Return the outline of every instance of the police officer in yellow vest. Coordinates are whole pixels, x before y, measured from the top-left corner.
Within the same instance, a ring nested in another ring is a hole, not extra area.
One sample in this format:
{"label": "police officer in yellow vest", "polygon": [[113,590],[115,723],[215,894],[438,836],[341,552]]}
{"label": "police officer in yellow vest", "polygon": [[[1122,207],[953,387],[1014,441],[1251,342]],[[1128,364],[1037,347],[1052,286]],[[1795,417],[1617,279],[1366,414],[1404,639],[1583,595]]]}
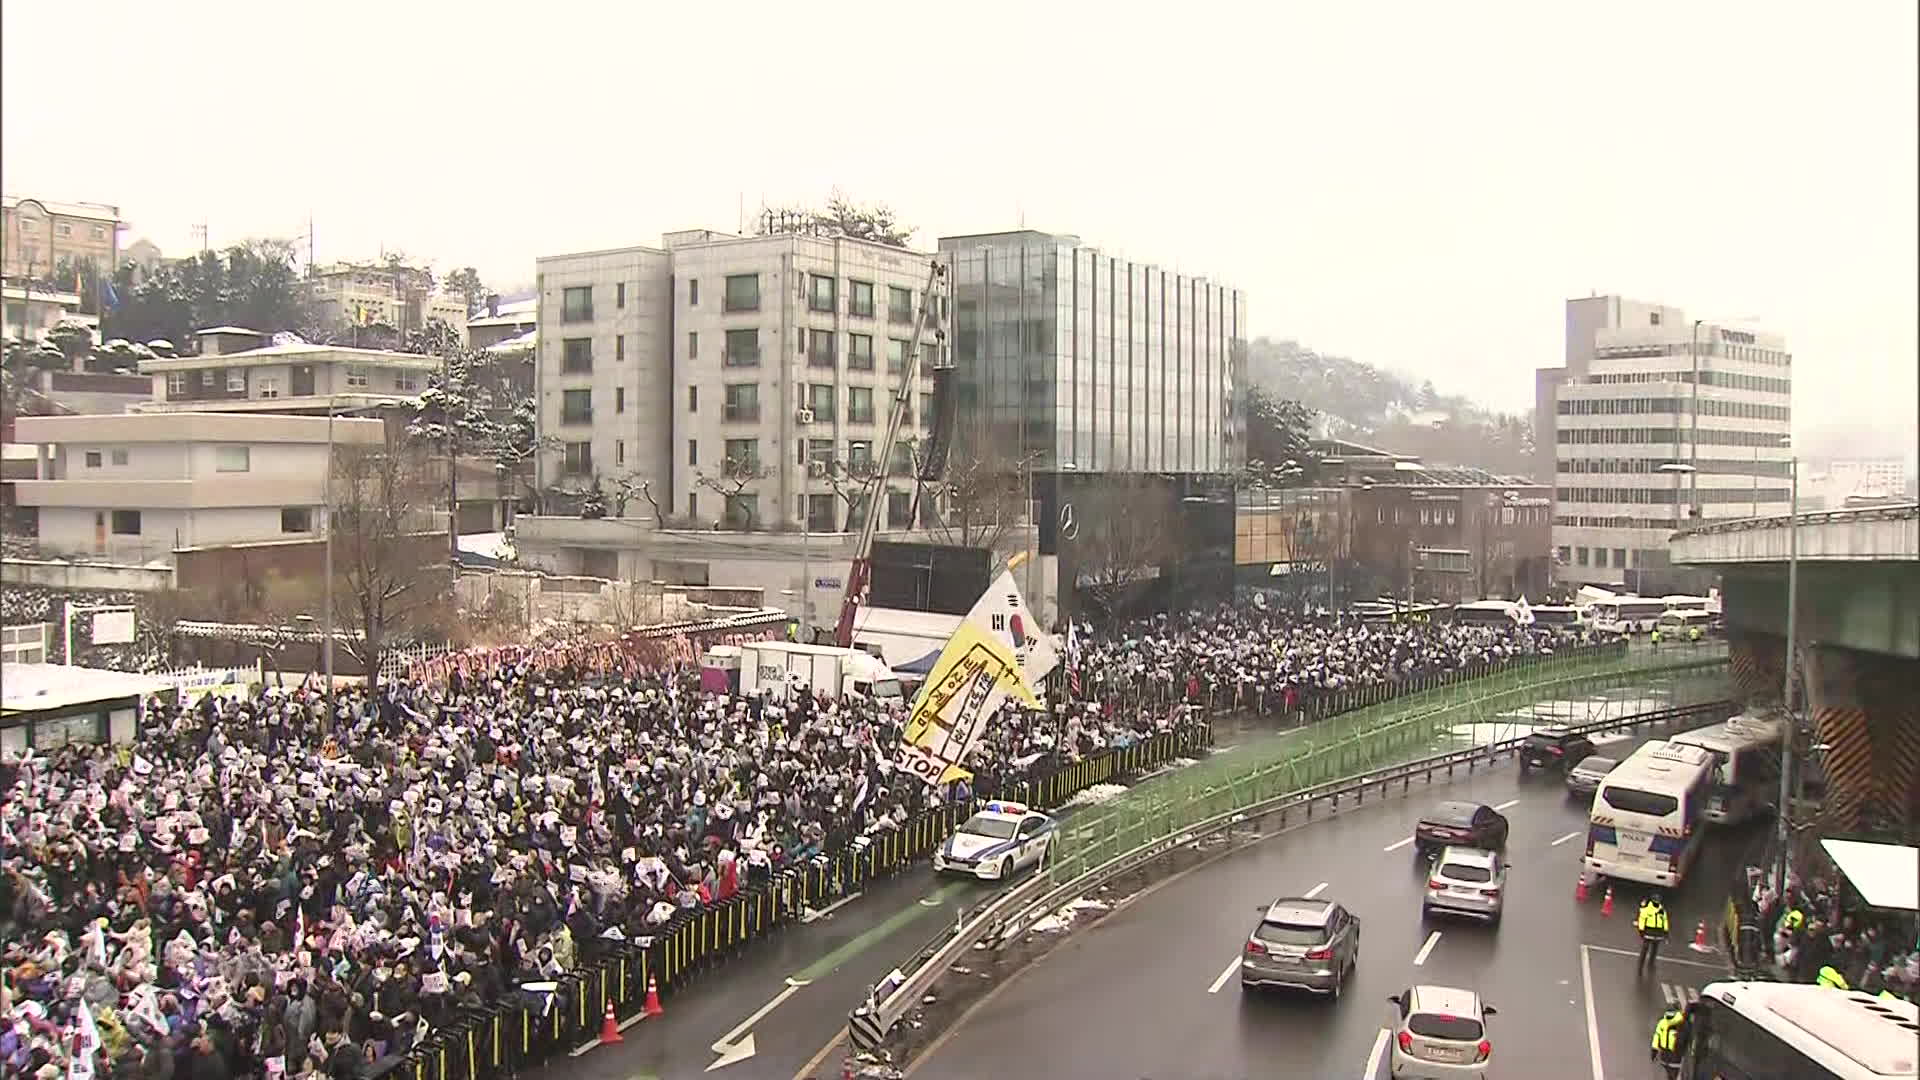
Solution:
{"label": "police officer in yellow vest", "polygon": [[1661,1065],[1669,1078],[1677,1076],[1685,1049],[1686,1016],[1680,1008],[1676,1006],[1668,1009],[1656,1022],[1651,1041],[1651,1058]]}
{"label": "police officer in yellow vest", "polygon": [[1650,632],[1650,642],[1653,647],[1657,649],[1662,641],[1662,634],[1660,630],[1656,628]]}
{"label": "police officer in yellow vest", "polygon": [[1689,627],[1688,634],[1688,639],[1691,644],[1698,644],[1702,639],[1702,632],[1701,628],[1697,626]]}
{"label": "police officer in yellow vest", "polygon": [[1835,968],[1830,965],[1821,966],[1817,974],[1816,984],[1820,986],[1844,991],[1850,989],[1849,985],[1845,977]]}
{"label": "police officer in yellow vest", "polygon": [[1668,935],[1670,927],[1669,916],[1658,895],[1651,895],[1642,901],[1636,917],[1635,928],[1641,938],[1641,946],[1637,969],[1648,973],[1654,970],[1659,948]]}

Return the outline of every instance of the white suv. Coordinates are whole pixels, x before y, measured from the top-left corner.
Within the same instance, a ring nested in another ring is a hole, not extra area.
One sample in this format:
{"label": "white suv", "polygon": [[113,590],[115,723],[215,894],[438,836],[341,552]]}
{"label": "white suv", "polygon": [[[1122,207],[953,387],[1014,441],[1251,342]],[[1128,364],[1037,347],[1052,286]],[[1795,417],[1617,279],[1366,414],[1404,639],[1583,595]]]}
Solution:
{"label": "white suv", "polygon": [[1486,1019],[1497,1012],[1471,990],[1420,984],[1388,999],[1397,1006],[1391,1062],[1391,1075],[1396,1078],[1422,1078],[1438,1080],[1486,1076],[1493,1048],[1486,1032]]}

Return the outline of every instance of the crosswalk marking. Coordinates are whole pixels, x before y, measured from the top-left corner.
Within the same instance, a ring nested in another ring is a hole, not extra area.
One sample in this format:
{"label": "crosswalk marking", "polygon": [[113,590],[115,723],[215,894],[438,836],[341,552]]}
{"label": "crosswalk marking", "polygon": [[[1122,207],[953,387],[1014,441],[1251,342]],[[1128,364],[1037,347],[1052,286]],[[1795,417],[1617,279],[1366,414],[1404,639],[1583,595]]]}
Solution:
{"label": "crosswalk marking", "polygon": [[1700,996],[1697,988],[1664,982],[1660,984],[1664,1000],[1669,1007],[1681,1007],[1698,1001]]}

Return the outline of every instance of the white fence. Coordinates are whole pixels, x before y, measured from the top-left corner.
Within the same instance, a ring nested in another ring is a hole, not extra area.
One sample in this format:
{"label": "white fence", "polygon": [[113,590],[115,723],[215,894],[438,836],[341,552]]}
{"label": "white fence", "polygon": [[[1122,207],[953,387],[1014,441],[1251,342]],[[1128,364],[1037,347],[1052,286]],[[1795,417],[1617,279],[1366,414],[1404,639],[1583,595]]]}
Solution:
{"label": "white fence", "polygon": [[444,644],[428,644],[384,650],[381,656],[378,669],[381,682],[403,680],[412,664],[444,656],[453,651],[451,646]]}

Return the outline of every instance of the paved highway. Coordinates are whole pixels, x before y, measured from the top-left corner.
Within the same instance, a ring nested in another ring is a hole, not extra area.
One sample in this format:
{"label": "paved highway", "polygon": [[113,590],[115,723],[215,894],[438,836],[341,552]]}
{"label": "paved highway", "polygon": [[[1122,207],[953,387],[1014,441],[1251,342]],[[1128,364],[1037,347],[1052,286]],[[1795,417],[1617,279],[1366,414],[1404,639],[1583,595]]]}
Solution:
{"label": "paved highway", "polygon": [[[1147,890],[995,991],[924,1054],[908,1074],[918,1080],[1024,1076],[1221,1080],[1261,1077],[1385,1077],[1389,996],[1418,981],[1472,987],[1500,1011],[1490,1025],[1495,1077],[1654,1077],[1646,1040],[1664,1001],[1687,998],[1727,970],[1721,953],[1699,954],[1686,948],[1698,919],[1717,925],[1730,872],[1751,835],[1745,830],[1712,835],[1683,888],[1668,898],[1675,935],[1652,978],[1636,977],[1632,917],[1639,892],[1617,891],[1612,918],[1601,917],[1599,896],[1580,906],[1573,897],[1587,806],[1568,799],[1556,775],[1521,776],[1511,765],[1318,820]],[[1419,910],[1426,870],[1406,842],[1423,808],[1444,799],[1474,799],[1501,808],[1512,823],[1507,911],[1498,930],[1462,920],[1423,921]],[[1315,892],[1344,904],[1362,919],[1360,963],[1340,1002],[1276,992],[1242,992],[1237,979],[1238,952],[1263,907],[1279,895]]]}

